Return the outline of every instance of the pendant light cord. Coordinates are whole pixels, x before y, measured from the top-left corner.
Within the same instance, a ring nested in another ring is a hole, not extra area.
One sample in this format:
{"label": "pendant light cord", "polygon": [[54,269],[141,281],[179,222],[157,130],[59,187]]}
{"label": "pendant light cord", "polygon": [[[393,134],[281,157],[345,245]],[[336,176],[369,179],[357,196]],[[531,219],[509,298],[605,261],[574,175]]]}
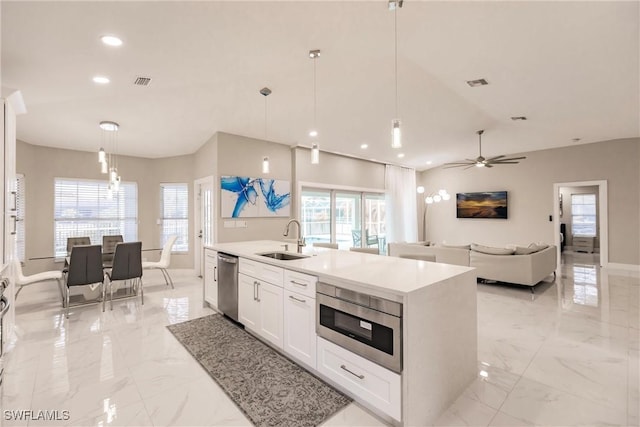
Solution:
{"label": "pendant light cord", "polygon": [[317,103],[316,82],[316,58],[314,58],[313,63],[313,83],[314,103],[314,113],[313,124],[315,130],[317,123]]}
{"label": "pendant light cord", "polygon": [[398,6],[394,10],[394,38],[395,68],[395,112],[396,120],[398,117],[398,50],[397,19],[397,14]]}
{"label": "pendant light cord", "polygon": [[264,97],[265,103],[264,128],[264,136],[266,141],[267,139],[267,96]]}

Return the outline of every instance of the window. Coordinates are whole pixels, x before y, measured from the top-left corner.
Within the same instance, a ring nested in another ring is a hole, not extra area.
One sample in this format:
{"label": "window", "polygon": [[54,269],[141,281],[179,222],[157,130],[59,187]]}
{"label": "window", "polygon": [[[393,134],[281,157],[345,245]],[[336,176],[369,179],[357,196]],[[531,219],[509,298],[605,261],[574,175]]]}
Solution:
{"label": "window", "polygon": [[15,206],[15,215],[16,251],[17,256],[19,261],[24,262],[25,260],[25,244],[26,240],[25,231],[25,180],[24,175],[18,174],[16,177]]}
{"label": "window", "polygon": [[188,252],[189,247],[188,230],[188,185],[181,183],[173,183],[169,184],[161,184],[161,204],[162,228],[161,243],[163,246],[170,236],[177,235],[178,237],[173,247],[172,252]]}
{"label": "window", "polygon": [[63,258],[66,254],[66,243],[68,237],[76,237],[89,236],[93,244],[101,244],[103,235],[122,234],[124,241],[137,241],[137,183],[121,182],[119,191],[108,198],[107,181],[55,178],[54,185],[54,253],[57,258]]}
{"label": "window", "polygon": [[596,235],[596,194],[572,194],[571,198],[572,208],[572,234],[580,236],[595,237]]}
{"label": "window", "polygon": [[301,223],[306,241],[310,243],[317,242],[330,242],[337,243],[341,249],[347,249],[351,247],[371,247],[378,246],[382,254],[385,252],[385,198],[383,193],[370,193],[317,189],[303,188],[301,196]]}

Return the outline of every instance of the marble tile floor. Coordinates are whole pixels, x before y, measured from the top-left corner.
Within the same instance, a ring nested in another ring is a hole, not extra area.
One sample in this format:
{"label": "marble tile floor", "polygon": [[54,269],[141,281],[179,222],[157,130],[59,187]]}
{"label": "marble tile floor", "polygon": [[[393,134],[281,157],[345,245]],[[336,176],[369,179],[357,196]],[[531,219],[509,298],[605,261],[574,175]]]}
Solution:
{"label": "marble tile floor", "polygon": [[[167,330],[164,326],[213,313],[202,305],[201,280],[186,271],[174,270],[172,274],[177,289],[168,289],[159,272],[145,272],[145,305],[139,299],[114,302],[114,310],[103,313],[98,305],[72,309],[69,320],[64,318],[54,283],[34,285],[23,290],[17,303],[16,330],[17,344],[12,343],[5,363],[6,371],[1,398],[0,426],[96,425],[153,426],[250,425],[249,421]],[[640,393],[640,279],[637,273],[607,271],[595,266],[595,256],[586,254],[568,254],[556,282],[539,284],[533,296],[527,288],[478,284],[478,377],[440,417],[434,425],[511,426],[542,425],[546,426],[601,425],[638,426]],[[385,426],[383,422],[352,403],[326,422],[326,426]],[[15,420],[5,411],[58,411],[59,421]]]}

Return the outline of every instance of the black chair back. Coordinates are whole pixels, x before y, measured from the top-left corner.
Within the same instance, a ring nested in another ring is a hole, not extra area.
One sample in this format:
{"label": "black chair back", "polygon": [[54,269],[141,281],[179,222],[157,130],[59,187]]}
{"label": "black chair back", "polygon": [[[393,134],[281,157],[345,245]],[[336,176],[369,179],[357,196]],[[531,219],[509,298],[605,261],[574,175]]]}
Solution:
{"label": "black chair back", "polygon": [[120,280],[127,280],[142,277],[143,272],[141,258],[141,250],[142,242],[129,242],[127,243],[118,243],[115,248],[112,270],[109,276],[111,281]]}
{"label": "black chair back", "polygon": [[90,245],[86,246],[72,246],[67,277],[67,287],[74,286],[87,285],[104,282],[104,276],[102,264],[101,249],[101,245]]}
{"label": "black chair back", "polygon": [[102,239],[103,263],[111,263],[113,260],[116,244],[123,242],[123,235],[104,235]]}
{"label": "black chair back", "polygon": [[67,254],[70,254],[72,249],[74,246],[83,245],[91,245],[91,242],[90,237],[86,236],[82,237],[68,237],[67,240]]}

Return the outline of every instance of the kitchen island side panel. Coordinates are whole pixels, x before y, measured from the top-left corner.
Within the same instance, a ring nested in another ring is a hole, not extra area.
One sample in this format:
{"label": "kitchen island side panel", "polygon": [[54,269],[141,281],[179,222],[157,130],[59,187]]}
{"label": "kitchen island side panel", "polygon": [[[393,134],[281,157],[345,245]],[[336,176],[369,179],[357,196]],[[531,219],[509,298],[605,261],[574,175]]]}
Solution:
{"label": "kitchen island side panel", "polygon": [[444,410],[452,404],[477,376],[477,288],[475,272],[470,271],[417,290],[406,295],[403,331],[404,366],[403,371],[403,426],[432,425]]}

